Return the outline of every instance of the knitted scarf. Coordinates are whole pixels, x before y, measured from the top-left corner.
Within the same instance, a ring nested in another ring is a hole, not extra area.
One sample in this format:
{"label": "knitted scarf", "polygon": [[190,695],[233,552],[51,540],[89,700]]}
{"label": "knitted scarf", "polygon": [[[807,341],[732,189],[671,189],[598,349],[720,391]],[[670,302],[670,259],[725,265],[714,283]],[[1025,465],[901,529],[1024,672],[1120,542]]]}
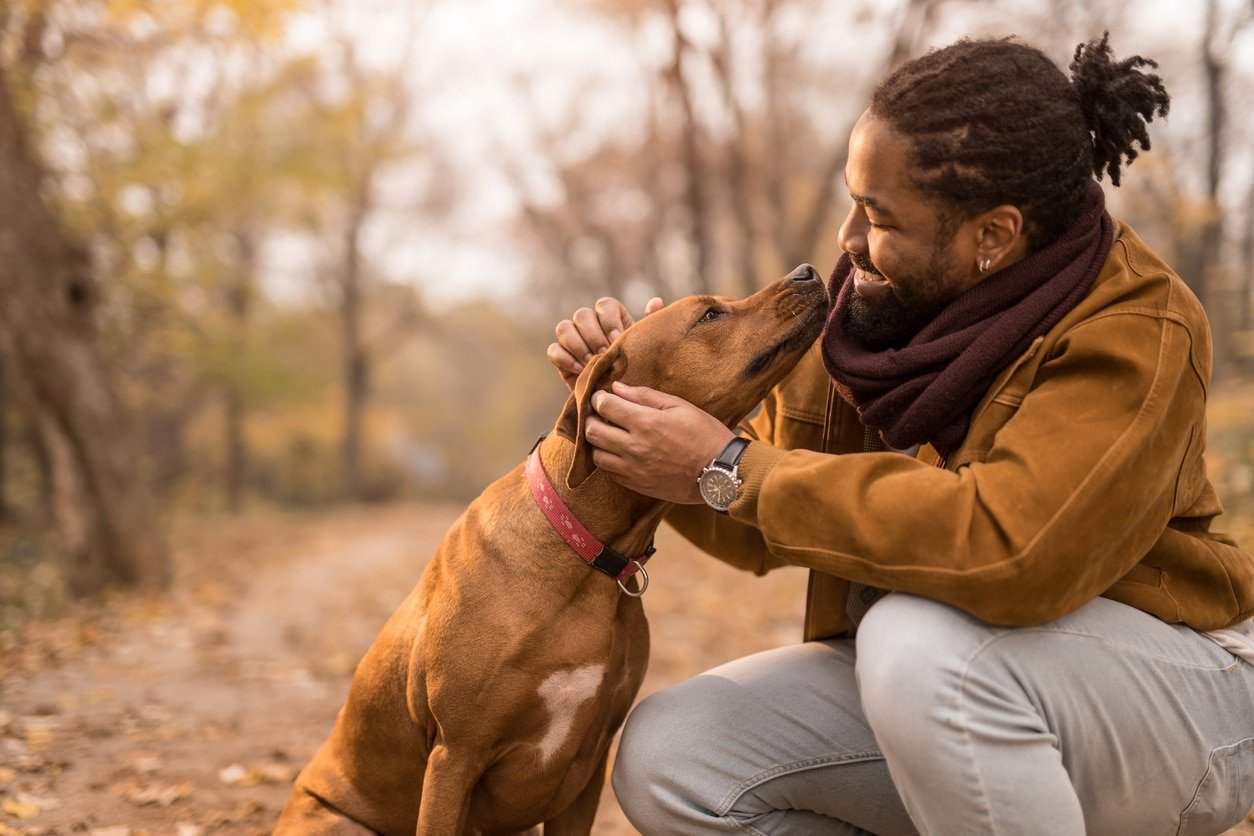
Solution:
{"label": "knitted scarf", "polygon": [[902,348],[873,351],[846,331],[854,268],[847,253],[838,260],[829,281],[829,294],[835,301],[820,340],[825,364],[842,398],[857,408],[863,425],[879,430],[885,441],[898,449],[929,442],[945,457],[957,450],[966,435],[971,413],[998,374],[1026,350],[1034,339],[1050,330],[1085,297],[1105,261],[1113,240],[1113,223],[1105,209],[1102,188],[1093,181],[1090,196],[1076,221],[1056,241],[986,278],[957,297]]}

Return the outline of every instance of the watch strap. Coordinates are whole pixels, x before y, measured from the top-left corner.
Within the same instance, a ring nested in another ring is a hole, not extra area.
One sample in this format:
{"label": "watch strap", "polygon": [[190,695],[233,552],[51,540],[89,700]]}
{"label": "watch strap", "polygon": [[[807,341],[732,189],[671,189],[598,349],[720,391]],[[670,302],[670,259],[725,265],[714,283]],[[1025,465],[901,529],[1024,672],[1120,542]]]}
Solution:
{"label": "watch strap", "polygon": [[717,458],[713,461],[712,465],[721,467],[726,470],[731,471],[735,468],[744,451],[749,444],[749,439],[741,437],[736,437],[729,442]]}

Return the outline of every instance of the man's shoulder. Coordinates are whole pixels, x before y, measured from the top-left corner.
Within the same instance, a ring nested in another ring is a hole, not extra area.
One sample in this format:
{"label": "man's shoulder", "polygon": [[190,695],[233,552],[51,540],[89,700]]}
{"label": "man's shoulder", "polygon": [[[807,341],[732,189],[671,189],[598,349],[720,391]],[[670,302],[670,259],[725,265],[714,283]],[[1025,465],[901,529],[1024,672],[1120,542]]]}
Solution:
{"label": "man's shoulder", "polygon": [[1208,330],[1205,312],[1195,294],[1168,263],[1153,250],[1128,224],[1114,220],[1114,239],[1108,256],[1087,299],[1080,306],[1086,316],[1123,312],[1154,316],[1175,320],[1190,330]]}
{"label": "man's shoulder", "polygon": [[1047,336],[1046,354],[1052,354],[1057,346],[1065,345],[1067,336],[1083,330],[1091,341],[1097,333],[1103,335],[1100,339],[1125,340],[1132,331],[1120,326],[1130,317],[1147,317],[1172,324],[1171,328],[1156,330],[1161,339],[1168,339],[1171,332],[1188,334],[1186,339],[1172,341],[1173,349],[1188,352],[1200,374],[1208,380],[1211,361],[1209,322],[1200,301],[1179,275],[1126,224],[1116,220],[1111,250],[1089,294]]}

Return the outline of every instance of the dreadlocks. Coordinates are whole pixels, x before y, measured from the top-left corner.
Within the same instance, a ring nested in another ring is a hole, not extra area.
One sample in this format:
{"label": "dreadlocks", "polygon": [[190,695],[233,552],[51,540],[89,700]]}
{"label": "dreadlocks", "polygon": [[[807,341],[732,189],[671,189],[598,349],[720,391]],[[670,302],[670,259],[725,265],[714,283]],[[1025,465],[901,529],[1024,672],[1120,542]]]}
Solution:
{"label": "dreadlocks", "polygon": [[1023,212],[1028,245],[1033,251],[1055,239],[1072,221],[1084,203],[1090,178],[1107,174],[1118,187],[1121,167],[1151,146],[1145,123],[1167,113],[1170,100],[1158,75],[1141,72],[1142,67],[1157,68],[1156,62],[1137,56],[1116,62],[1105,36],[1076,47],[1069,79],[1043,52],[1011,39],[963,40],[901,65],[882,82],[872,95],[870,111],[910,139],[920,188],[940,199],[955,218],[966,218],[999,204],[1013,204]]}

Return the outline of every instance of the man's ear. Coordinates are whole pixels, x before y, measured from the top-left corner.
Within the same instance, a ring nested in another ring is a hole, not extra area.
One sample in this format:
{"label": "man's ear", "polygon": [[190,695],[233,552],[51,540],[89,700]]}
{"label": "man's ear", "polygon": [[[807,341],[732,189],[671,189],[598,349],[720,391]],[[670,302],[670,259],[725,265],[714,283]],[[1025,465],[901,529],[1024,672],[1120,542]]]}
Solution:
{"label": "man's ear", "polygon": [[592,414],[591,399],[596,391],[608,389],[613,381],[621,378],[627,367],[626,358],[618,344],[613,344],[607,352],[594,358],[577,379],[574,391],[568,399],[555,427],[555,433],[575,443],[575,451],[567,477],[567,485],[574,490],[596,470],[591,457],[591,447],[586,440],[584,428],[588,416]]}

